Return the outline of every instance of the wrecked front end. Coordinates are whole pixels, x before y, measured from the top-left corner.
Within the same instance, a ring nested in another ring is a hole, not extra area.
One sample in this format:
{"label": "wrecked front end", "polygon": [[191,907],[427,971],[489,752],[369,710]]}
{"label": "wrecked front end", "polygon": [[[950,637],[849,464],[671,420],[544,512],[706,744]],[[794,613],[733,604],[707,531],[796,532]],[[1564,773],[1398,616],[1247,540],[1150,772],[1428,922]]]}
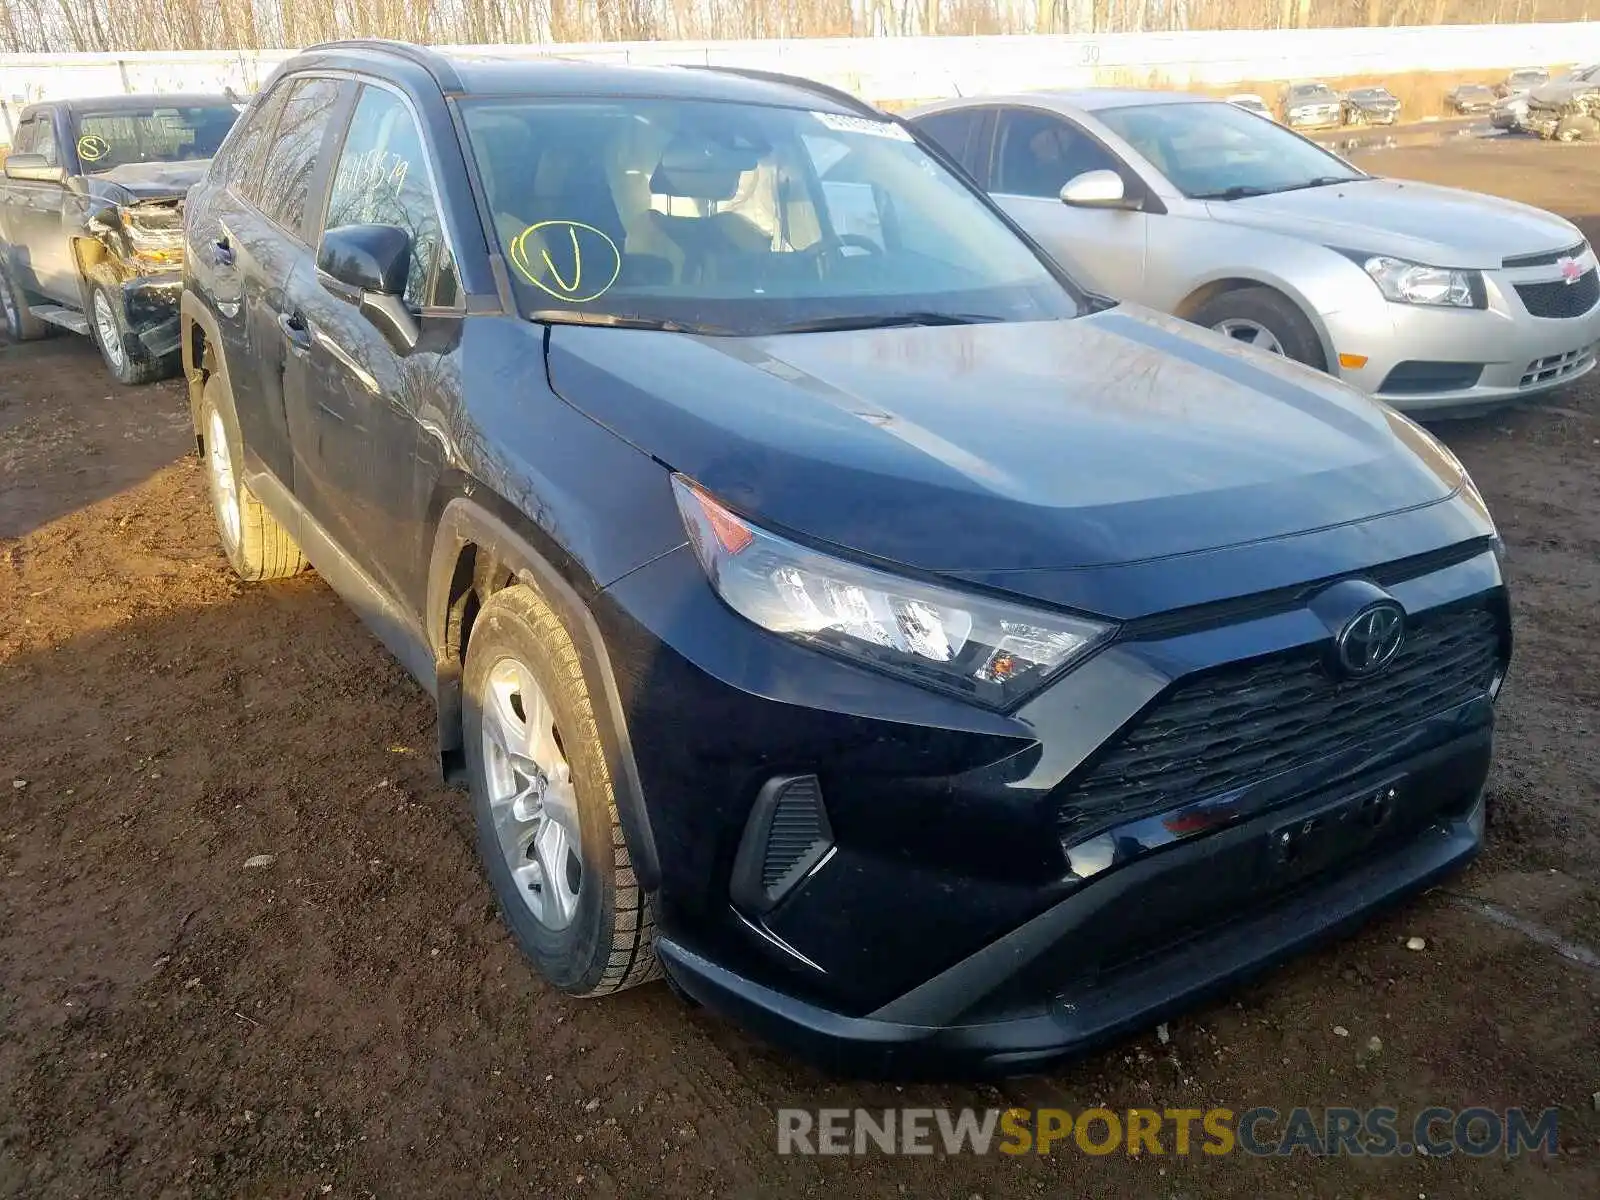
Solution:
{"label": "wrecked front end", "polygon": [[1522,128],[1547,140],[1571,141],[1600,139],[1600,90],[1569,97],[1553,102],[1529,98],[1526,115],[1520,122]]}
{"label": "wrecked front end", "polygon": [[105,285],[114,296],[121,296],[127,328],[137,338],[148,356],[158,360],[177,353],[179,346],[179,307],[183,254],[183,197],[165,197],[104,204],[93,212],[86,223],[87,239],[80,243],[84,278]]}

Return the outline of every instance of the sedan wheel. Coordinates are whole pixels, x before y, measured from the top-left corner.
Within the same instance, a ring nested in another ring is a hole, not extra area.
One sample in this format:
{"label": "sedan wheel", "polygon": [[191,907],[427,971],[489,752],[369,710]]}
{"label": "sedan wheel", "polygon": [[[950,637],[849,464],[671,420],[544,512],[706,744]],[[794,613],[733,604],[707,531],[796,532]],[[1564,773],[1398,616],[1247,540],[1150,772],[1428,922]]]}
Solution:
{"label": "sedan wheel", "polygon": [[576,791],[551,704],[526,664],[508,656],[499,660],[490,671],[488,702],[483,721],[483,757],[489,800],[500,850],[522,900],[539,924],[555,932],[572,923],[584,881],[581,829]]}
{"label": "sedan wheel", "polygon": [[1285,352],[1278,338],[1270,329],[1254,321],[1242,318],[1229,318],[1213,326],[1214,330],[1233,340],[1251,345],[1260,350],[1281,355]]}

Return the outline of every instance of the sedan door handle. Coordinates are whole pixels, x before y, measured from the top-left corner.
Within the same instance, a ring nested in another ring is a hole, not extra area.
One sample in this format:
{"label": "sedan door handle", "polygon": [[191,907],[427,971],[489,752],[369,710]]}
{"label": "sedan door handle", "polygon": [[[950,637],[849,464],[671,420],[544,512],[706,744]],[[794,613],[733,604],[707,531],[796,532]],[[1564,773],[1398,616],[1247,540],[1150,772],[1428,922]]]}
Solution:
{"label": "sedan door handle", "polygon": [[298,312],[277,315],[277,323],[293,351],[297,353],[304,353],[310,349],[312,342],[312,335],[302,314]]}
{"label": "sedan door handle", "polygon": [[221,237],[211,243],[212,256],[214,264],[220,266],[234,266],[235,257],[228,237]]}

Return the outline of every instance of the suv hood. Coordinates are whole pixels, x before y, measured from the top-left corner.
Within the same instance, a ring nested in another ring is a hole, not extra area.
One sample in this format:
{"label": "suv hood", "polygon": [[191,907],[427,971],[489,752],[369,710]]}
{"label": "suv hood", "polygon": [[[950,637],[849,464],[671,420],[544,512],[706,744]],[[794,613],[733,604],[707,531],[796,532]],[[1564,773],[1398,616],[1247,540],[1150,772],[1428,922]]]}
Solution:
{"label": "suv hood", "polygon": [[716,337],[559,325],[550,330],[547,364],[555,391],[601,424],[766,526],[929,572],[1021,571],[1125,564],[1322,530],[1439,502],[1460,488],[1460,472],[1436,452],[1427,460],[1411,447],[1431,445],[1410,424],[1329,377],[1228,342],[1173,318],[1124,306],[1075,320],[870,330],[751,338]]}
{"label": "suv hood", "polygon": [[1571,76],[1564,76],[1533,87],[1525,93],[1532,104],[1544,107],[1559,107],[1579,97],[1600,92],[1600,80],[1590,79],[1578,79]]}
{"label": "suv hood", "polygon": [[100,173],[87,176],[91,187],[98,183],[102,188],[118,188],[129,197],[138,200],[178,199],[184,197],[190,187],[202,179],[209,167],[209,159],[174,163],[135,163],[125,164]]}
{"label": "suv hood", "polygon": [[1213,201],[1206,206],[1212,220],[1271,231],[1341,249],[1394,255],[1436,266],[1498,270],[1504,258],[1565,249],[1582,240],[1582,234],[1569,221],[1537,208],[1468,191],[1411,182],[1368,179],[1345,184],[1303,189],[1227,202]]}

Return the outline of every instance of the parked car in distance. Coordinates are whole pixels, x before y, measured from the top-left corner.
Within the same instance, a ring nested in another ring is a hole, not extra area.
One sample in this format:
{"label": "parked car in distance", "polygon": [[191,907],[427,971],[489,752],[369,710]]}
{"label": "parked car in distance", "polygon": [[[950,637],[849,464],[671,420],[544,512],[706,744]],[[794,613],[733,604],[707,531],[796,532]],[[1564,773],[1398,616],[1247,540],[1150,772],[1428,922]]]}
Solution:
{"label": "parked car in distance", "polygon": [[193,414],[224,550],[244,578],[283,576],[312,561],[437,699],[442,761],[469,789],[483,865],[515,939],[553,988],[598,996],[666,972],[685,993],[836,1069],[1017,1073],[1145,1023],[1454,870],[1480,846],[1496,695],[1510,655],[1508,608],[1492,521],[1464,469],[1423,429],[1339,383],[1152,312],[1090,297],[907,126],[839,91],[766,73],[483,58],[366,42],[313,48],[284,64],[190,197],[183,340]]}
{"label": "parked car in distance", "polygon": [[1232,95],[1227,98],[1228,103],[1269,120],[1273,119],[1271,109],[1260,95],[1246,93]]}
{"label": "parked car in distance", "polygon": [[178,330],[183,200],[188,187],[202,176],[214,151],[231,128],[240,107],[227,95],[122,96],[34,104],[22,110],[0,182],[0,315],[13,339],[42,337],[52,324],[93,338],[112,376],[129,385],[175,373],[179,365]]}
{"label": "parked car in distance", "polygon": [[1453,111],[1462,114],[1474,114],[1488,112],[1493,109],[1496,99],[1494,91],[1486,85],[1477,83],[1458,84],[1446,94],[1446,102]]}
{"label": "parked car in distance", "polygon": [[1324,83],[1308,82],[1290,85],[1283,93],[1280,109],[1282,123],[1291,128],[1318,128],[1339,126],[1343,121],[1344,107],[1340,97]]}
{"label": "parked car in distance", "polygon": [[1354,88],[1343,96],[1343,120],[1347,124],[1393,125],[1398,122],[1402,103],[1385,86]]}
{"label": "parked car in distance", "polygon": [[1600,64],[1591,64],[1534,87],[1527,92],[1527,112],[1523,119],[1523,127],[1548,139],[1573,140],[1580,137],[1593,137],[1600,129]]}
{"label": "parked car in distance", "polygon": [[1548,81],[1552,75],[1548,69],[1541,67],[1520,68],[1511,72],[1495,87],[1496,95],[1503,98],[1525,92]]}
{"label": "parked car in distance", "polygon": [[1334,374],[1408,412],[1448,413],[1521,399],[1575,379],[1593,368],[1600,331],[1600,280],[1594,253],[1574,224],[1544,211],[1475,193],[1374,177],[1283,127],[1248,119],[1231,105],[1186,94],[1096,89],[948,101],[914,111],[911,122],[950,149],[1013,217],[1077,276],[1100,292],[1165,311]]}
{"label": "parked car in distance", "polygon": [[1526,92],[1509,95],[1496,100],[1490,115],[1492,128],[1510,132],[1524,132],[1528,111],[1528,98]]}

